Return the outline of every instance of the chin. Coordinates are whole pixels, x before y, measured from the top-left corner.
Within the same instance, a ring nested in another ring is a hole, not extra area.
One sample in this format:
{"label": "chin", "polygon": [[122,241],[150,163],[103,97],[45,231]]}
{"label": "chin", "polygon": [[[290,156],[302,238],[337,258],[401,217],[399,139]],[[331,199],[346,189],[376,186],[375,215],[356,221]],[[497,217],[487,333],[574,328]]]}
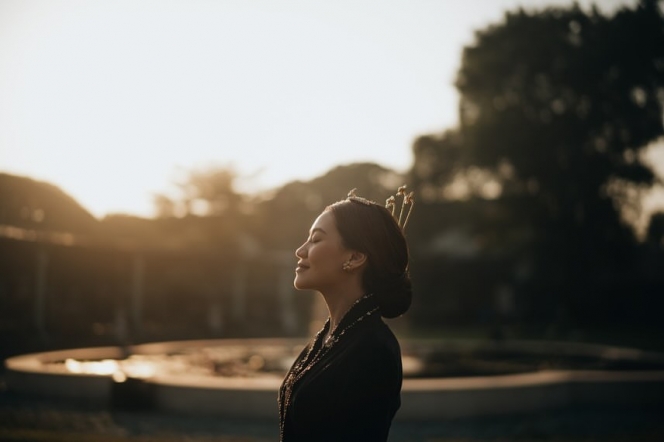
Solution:
{"label": "chin", "polygon": [[312,284],[307,284],[307,283],[306,279],[298,275],[296,275],[296,276],[293,283],[294,287],[298,290],[316,290],[310,285]]}

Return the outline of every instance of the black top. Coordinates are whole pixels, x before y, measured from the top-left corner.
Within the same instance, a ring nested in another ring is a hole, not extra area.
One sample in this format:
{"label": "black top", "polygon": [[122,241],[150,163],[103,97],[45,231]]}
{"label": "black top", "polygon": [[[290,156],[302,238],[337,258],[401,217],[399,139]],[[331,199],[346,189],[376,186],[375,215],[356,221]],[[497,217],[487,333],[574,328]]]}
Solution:
{"label": "black top", "polygon": [[374,296],[369,295],[360,299],[343,318],[327,343],[322,342],[329,327],[329,319],[323,328],[303,350],[289,371],[279,391],[281,442],[354,441],[386,441],[392,420],[400,405],[400,392],[402,381],[402,370],[399,344],[392,332],[382,320]]}

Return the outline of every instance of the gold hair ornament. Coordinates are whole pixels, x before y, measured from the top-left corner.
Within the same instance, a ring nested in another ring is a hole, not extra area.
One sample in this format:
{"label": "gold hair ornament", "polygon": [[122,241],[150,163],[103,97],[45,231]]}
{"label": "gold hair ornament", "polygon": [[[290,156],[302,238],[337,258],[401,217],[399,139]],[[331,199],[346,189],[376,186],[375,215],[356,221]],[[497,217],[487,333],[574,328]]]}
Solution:
{"label": "gold hair ornament", "polygon": [[[406,193],[406,186],[404,185],[398,188],[396,196],[390,196],[386,201],[385,207],[390,210],[393,217],[401,229],[405,230],[411,214],[414,204],[414,192]],[[364,205],[370,206],[377,203],[375,202],[356,195],[356,188],[353,188],[348,194],[348,200],[360,203]],[[395,213],[397,203],[397,199],[400,195],[402,198],[402,204],[400,209],[398,219]],[[404,210],[406,206],[408,206],[408,211]]]}
{"label": "gold hair ornament", "polygon": [[347,196],[349,200],[361,203],[362,204],[369,206],[370,206],[377,203],[374,202],[358,196],[355,194],[356,188],[353,188],[348,194]]}
{"label": "gold hair ornament", "polygon": [[[398,188],[396,196],[390,196],[386,201],[385,207],[390,210],[393,216],[402,230],[405,230],[411,214],[414,204],[414,192],[406,193],[406,186],[404,185]],[[400,195],[402,198],[402,204],[400,209],[398,219],[395,214],[395,211],[397,203],[397,199]],[[402,221],[406,206],[409,206],[403,224]]]}

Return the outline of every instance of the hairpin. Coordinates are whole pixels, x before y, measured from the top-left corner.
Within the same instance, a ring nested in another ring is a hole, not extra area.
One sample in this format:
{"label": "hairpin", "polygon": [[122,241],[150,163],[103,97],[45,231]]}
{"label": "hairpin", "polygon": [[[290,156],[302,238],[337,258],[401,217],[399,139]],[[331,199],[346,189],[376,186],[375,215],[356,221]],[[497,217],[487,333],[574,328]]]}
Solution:
{"label": "hairpin", "polygon": [[[386,201],[386,208],[391,210],[392,215],[395,219],[402,230],[405,230],[407,224],[414,205],[414,192],[406,193],[406,186],[404,185],[398,188],[396,196],[390,196]],[[398,219],[395,214],[396,204],[396,197],[402,196],[402,204],[399,213]],[[404,213],[405,206],[409,206],[403,225],[402,220]]]}
{"label": "hairpin", "polygon": [[[406,186],[404,185],[399,187],[395,196],[390,196],[386,201],[385,207],[389,210],[391,209],[391,214],[403,232],[405,230],[411,214],[414,204],[414,192],[406,193]],[[378,204],[375,202],[356,195],[356,188],[354,188],[348,192],[347,199],[356,202],[369,206],[374,205]],[[402,198],[402,204],[400,209],[398,219],[395,213],[396,207],[396,200],[400,195]],[[405,206],[409,206],[407,211],[405,210]]]}

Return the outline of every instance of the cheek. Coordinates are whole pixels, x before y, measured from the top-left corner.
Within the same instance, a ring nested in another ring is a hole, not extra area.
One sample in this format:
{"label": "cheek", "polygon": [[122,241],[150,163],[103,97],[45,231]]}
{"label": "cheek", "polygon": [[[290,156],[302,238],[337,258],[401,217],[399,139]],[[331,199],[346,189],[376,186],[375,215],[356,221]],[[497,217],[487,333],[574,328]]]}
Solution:
{"label": "cheek", "polygon": [[316,272],[318,274],[322,276],[325,275],[332,276],[336,275],[341,268],[341,265],[339,255],[339,251],[335,248],[328,245],[324,247],[319,247],[310,249],[309,261]]}
{"label": "cheek", "polygon": [[328,268],[333,266],[336,261],[336,250],[328,245],[312,248],[309,255],[310,260],[317,265]]}

